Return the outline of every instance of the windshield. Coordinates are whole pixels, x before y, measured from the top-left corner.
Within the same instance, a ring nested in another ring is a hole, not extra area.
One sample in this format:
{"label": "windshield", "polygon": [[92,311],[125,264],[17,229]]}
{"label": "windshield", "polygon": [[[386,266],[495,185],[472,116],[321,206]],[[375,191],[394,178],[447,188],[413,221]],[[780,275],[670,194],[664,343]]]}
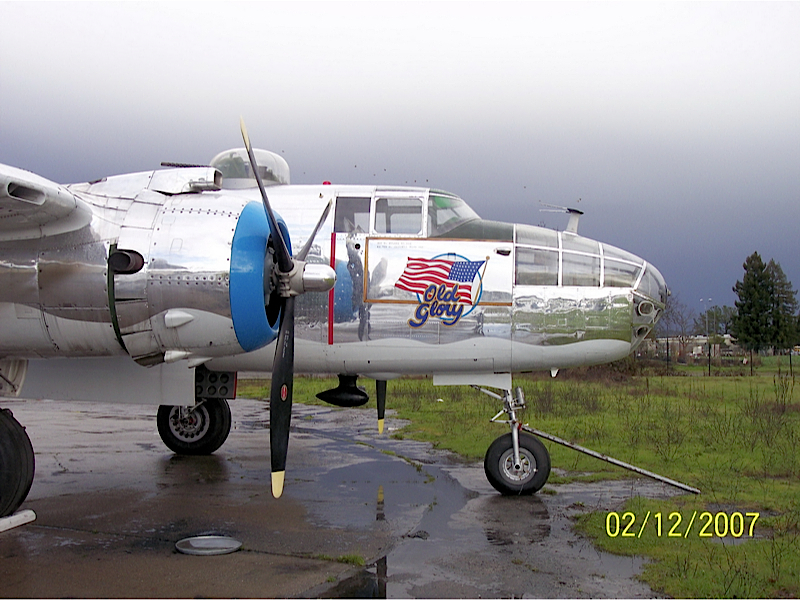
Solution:
{"label": "windshield", "polygon": [[449,193],[431,190],[429,194],[428,205],[428,236],[433,237],[440,237],[465,222],[478,219],[478,215],[459,197]]}

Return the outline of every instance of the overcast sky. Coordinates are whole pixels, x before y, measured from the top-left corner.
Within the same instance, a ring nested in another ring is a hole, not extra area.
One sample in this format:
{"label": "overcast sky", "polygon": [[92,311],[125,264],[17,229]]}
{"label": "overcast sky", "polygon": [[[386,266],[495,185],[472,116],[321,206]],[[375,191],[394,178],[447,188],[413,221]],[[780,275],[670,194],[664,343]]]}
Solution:
{"label": "overcast sky", "polygon": [[800,281],[800,3],[456,3],[156,3],[0,3],[0,162],[27,169],[63,184],[108,175],[156,168],[162,160],[205,163],[220,150],[241,145],[237,119],[245,116],[254,145],[282,153],[291,166],[293,183],[344,182],[426,185],[459,193],[484,218],[564,228],[566,216],[539,212],[539,201],[583,209],[580,233],[634,252],[656,265],[683,302],[701,312],[700,298],[733,305],[732,285],[743,276],[742,263],[754,250],[779,262],[796,288]]}

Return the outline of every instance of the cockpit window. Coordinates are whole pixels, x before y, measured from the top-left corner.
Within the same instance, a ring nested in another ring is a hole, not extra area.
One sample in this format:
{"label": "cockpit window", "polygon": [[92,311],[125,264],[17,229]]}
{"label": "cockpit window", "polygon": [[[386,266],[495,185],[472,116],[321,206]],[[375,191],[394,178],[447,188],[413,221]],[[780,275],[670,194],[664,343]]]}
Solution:
{"label": "cockpit window", "polygon": [[348,233],[358,232],[365,233],[369,231],[370,204],[372,198],[368,197],[337,197],[334,224],[334,231]]}
{"label": "cockpit window", "polygon": [[428,236],[433,237],[440,237],[465,222],[480,218],[461,198],[448,193],[431,190],[429,194],[428,205]]}
{"label": "cockpit window", "polygon": [[415,235],[422,232],[422,201],[415,198],[377,198],[375,205],[375,229],[376,233]]}

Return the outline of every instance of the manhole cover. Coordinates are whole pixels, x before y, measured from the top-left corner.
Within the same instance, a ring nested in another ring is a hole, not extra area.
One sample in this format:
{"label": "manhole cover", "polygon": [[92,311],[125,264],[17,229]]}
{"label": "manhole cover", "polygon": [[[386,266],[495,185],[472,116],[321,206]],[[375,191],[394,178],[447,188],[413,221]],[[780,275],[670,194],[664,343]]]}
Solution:
{"label": "manhole cover", "polygon": [[236,551],[242,546],[242,542],[230,537],[214,535],[203,535],[182,539],[175,544],[177,550],[182,553],[192,555],[204,555],[202,556],[228,554]]}

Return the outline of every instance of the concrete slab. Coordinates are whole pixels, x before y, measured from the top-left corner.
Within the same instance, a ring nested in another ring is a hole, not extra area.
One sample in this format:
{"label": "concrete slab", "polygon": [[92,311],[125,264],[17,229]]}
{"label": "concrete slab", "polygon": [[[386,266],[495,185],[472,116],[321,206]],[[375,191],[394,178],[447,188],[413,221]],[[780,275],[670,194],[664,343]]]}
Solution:
{"label": "concrete slab", "polygon": [[[635,579],[643,560],[602,554],[571,531],[571,516],[581,507],[612,509],[632,495],[668,496],[674,492],[647,479],[558,487],[558,493],[521,498],[501,498],[485,480],[481,464],[470,464],[421,443],[391,438],[399,422],[389,419],[387,435],[377,436],[374,412],[295,405],[285,495],[273,500],[269,489],[268,412],[264,402],[242,399],[232,402],[233,429],[227,443],[212,457],[181,457],[170,454],[157,436],[154,407],[23,401],[3,402],[27,428],[36,452],[37,474],[29,497],[22,508],[36,511],[37,522],[0,534],[0,596],[5,597],[543,597],[653,597],[653,592]],[[242,550],[225,556],[189,556],[178,553],[173,546],[181,538],[212,533],[231,536],[243,542]]]}

